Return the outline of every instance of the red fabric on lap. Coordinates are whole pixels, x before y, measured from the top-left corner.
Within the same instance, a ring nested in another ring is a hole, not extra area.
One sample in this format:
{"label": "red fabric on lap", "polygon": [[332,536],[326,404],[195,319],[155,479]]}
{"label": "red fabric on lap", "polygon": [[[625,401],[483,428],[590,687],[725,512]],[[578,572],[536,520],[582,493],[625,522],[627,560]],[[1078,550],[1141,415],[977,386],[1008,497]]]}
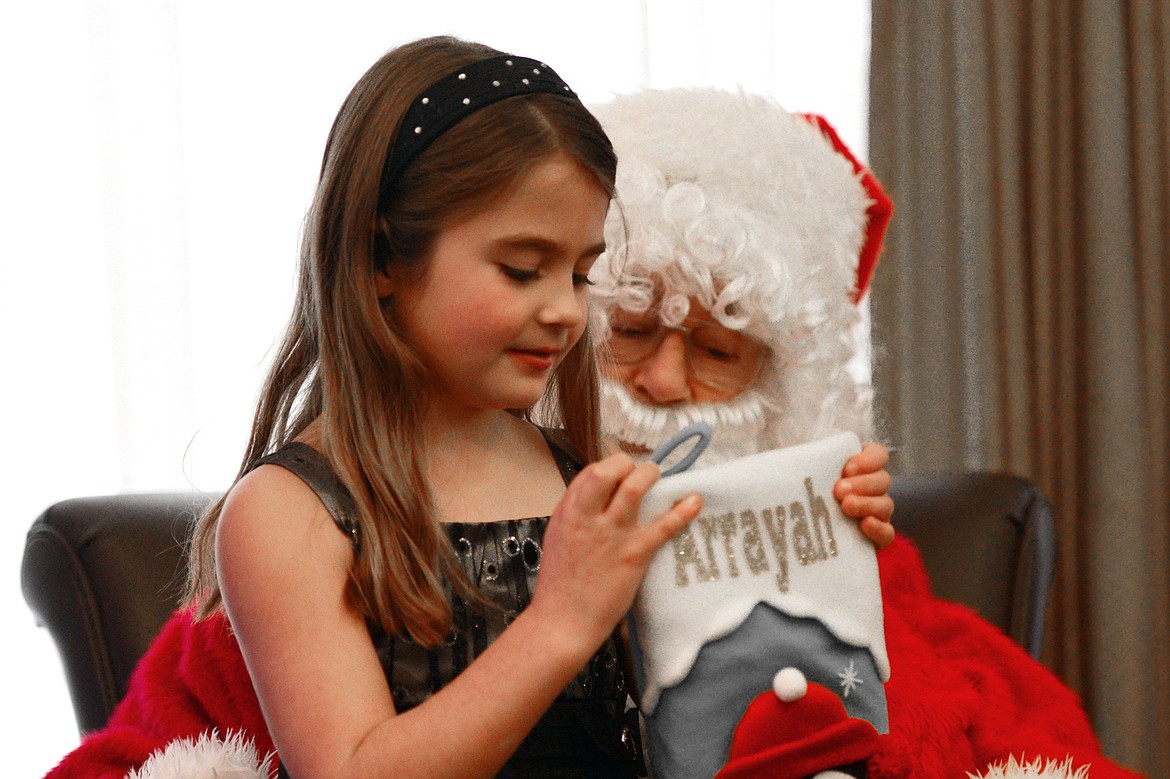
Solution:
{"label": "red fabric on lap", "polygon": [[57,779],[123,777],[129,771],[142,765],[152,753],[179,738],[193,738],[214,728],[223,736],[229,731],[242,731],[254,740],[258,753],[262,756],[274,750],[238,646],[224,617],[218,616],[195,622],[190,611],[178,611],[168,622],[134,672],[126,698],[116,707],[106,728],[89,736],[47,776]]}
{"label": "red fabric on lap", "polygon": [[1073,759],[1073,768],[1091,763],[1090,777],[1139,777],[1105,759],[1078,698],[1058,678],[1003,633],[965,607],[932,597],[919,553],[907,539],[901,537],[878,555],[884,602],[886,639],[893,673],[886,687],[891,727],[869,764],[870,777],[963,777],[967,771],[979,773],[1013,755],[1018,759]]}

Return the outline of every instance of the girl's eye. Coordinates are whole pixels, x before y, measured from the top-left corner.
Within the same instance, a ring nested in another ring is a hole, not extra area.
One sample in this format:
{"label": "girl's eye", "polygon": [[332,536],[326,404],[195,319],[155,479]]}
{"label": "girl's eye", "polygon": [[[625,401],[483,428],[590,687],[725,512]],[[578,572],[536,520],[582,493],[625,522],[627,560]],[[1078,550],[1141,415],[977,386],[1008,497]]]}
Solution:
{"label": "girl's eye", "polygon": [[512,280],[521,283],[531,281],[537,278],[537,272],[533,270],[528,270],[501,264],[500,268],[503,274]]}

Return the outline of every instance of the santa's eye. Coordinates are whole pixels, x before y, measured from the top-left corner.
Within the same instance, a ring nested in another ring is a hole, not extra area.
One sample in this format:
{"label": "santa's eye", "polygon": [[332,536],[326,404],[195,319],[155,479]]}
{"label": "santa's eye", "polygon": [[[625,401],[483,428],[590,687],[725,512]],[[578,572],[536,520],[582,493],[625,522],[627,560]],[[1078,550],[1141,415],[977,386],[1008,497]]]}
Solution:
{"label": "santa's eye", "polygon": [[730,362],[737,359],[737,355],[733,353],[724,351],[716,348],[707,348],[705,351],[706,357],[724,362]]}
{"label": "santa's eye", "polygon": [[615,327],[610,330],[616,336],[629,338],[644,337],[654,334],[654,328],[642,328],[629,326],[631,327]]}
{"label": "santa's eye", "polygon": [[624,337],[640,337],[654,335],[661,326],[658,317],[653,315],[635,315],[622,312],[610,318],[610,330],[613,335]]}

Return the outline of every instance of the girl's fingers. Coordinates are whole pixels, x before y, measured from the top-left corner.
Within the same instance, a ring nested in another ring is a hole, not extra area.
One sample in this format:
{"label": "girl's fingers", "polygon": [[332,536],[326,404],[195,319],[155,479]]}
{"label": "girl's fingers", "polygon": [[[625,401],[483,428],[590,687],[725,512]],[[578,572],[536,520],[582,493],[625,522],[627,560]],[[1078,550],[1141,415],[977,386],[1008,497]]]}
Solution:
{"label": "girl's fingers", "polygon": [[606,510],[619,486],[635,471],[635,464],[629,456],[623,453],[610,456],[588,466],[571,482],[563,499],[570,507],[587,514],[600,514]]}
{"label": "girl's fingers", "polygon": [[608,512],[616,520],[636,520],[642,499],[649,490],[658,480],[660,476],[659,466],[652,462],[644,462],[631,471],[618,485],[608,506]]}
{"label": "girl's fingers", "polygon": [[650,558],[668,541],[676,535],[698,516],[703,504],[702,498],[697,494],[692,494],[681,500],[670,509],[655,520],[642,528],[641,537],[645,544],[644,550],[646,559]]}

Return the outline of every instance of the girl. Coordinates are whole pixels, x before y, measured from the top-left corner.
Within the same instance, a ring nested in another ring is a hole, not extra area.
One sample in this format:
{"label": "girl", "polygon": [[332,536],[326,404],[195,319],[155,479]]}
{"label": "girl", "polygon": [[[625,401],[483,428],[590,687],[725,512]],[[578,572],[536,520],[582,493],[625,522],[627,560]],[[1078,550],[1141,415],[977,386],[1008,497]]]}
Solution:
{"label": "girl", "polygon": [[[355,85],[332,127],[306,232],[296,311],[262,393],[240,479],[196,529],[189,593],[204,616],[226,609],[284,771],[293,777],[476,776],[515,774],[631,775],[636,738],[624,725],[623,649],[614,634],[652,554],[698,513],[697,495],[643,527],[636,522],[639,503],[658,471],[618,454],[585,468],[566,491],[568,477],[599,455],[596,369],[587,330],[587,274],[600,253],[616,167],[611,145],[592,116],[548,66],[452,38],[418,40],[385,55]],[[558,435],[534,426],[529,412],[545,395]]]}

